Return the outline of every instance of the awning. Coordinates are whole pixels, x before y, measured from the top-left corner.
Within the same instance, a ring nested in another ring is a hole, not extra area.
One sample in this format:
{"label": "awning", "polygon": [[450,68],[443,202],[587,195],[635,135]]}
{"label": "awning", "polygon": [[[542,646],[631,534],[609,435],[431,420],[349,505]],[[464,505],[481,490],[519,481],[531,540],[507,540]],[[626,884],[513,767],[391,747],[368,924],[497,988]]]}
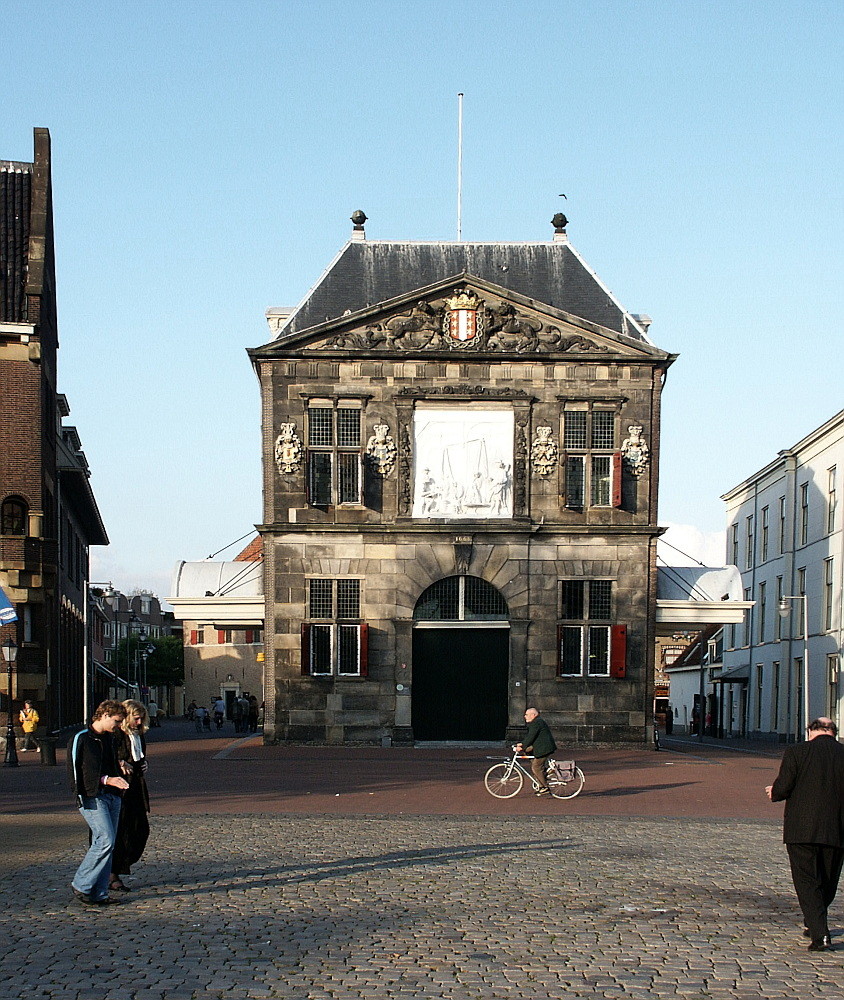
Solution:
{"label": "awning", "polygon": [[748,684],[750,676],[750,665],[743,665],[725,672],[713,679],[712,683],[735,683]]}

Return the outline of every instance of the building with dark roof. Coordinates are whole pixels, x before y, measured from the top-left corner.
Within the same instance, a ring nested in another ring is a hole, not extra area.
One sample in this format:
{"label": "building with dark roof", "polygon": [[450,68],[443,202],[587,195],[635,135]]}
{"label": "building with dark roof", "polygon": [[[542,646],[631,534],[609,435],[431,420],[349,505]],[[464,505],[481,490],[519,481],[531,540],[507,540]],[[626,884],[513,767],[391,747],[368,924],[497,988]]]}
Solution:
{"label": "building with dark roof", "polygon": [[645,741],[652,717],[660,399],[665,372],[676,357],[656,347],[648,337],[649,318],[629,313],[573,249],[558,217],[552,241],[539,243],[423,243],[368,241],[358,212],[352,237],[295,310],[268,310],[272,341],[249,352],[261,386],[264,478],[265,720],[266,738],[382,742],[420,740],[498,740],[518,735],[527,706],[539,707],[560,741]]}
{"label": "building with dark roof", "polygon": [[50,729],[83,721],[86,661],[84,635],[84,609],[89,546],[109,543],[91,487],[89,470],[76,428],[62,424],[70,411],[65,397],[57,392],[58,339],[49,132],[36,127],[34,162],[0,161],[0,583],[16,607],[18,621],[2,629],[2,639],[11,634],[19,647],[13,682],[15,704],[29,698],[37,704],[43,726]]}

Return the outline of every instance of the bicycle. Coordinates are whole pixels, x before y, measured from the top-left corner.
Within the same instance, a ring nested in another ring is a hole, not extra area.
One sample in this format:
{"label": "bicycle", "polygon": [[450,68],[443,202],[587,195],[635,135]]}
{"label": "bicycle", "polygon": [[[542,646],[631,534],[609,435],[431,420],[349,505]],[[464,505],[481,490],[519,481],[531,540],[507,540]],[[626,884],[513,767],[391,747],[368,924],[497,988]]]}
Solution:
{"label": "bicycle", "polygon": [[[522,754],[513,746],[513,757],[489,767],[484,777],[484,783],[487,791],[496,798],[509,798],[517,795],[523,786],[525,777],[530,781],[535,792],[540,787],[533,775],[521,764],[519,760],[532,760],[532,756]],[[546,778],[550,794],[553,798],[568,799],[576,797],[583,788],[585,781],[584,774],[574,761],[558,761],[549,757]]]}

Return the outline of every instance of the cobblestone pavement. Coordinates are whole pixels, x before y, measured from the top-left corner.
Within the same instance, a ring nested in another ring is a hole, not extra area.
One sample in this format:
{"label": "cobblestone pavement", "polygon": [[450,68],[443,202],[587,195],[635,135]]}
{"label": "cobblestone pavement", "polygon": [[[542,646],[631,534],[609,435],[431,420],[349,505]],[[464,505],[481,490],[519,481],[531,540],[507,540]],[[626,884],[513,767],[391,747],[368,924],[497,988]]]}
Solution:
{"label": "cobblestone pavement", "polygon": [[430,998],[641,1000],[664,997],[692,1000],[837,997],[844,995],[844,938],[836,951],[807,954],[777,824],[763,821],[597,817],[386,817],[219,814],[156,817],[150,845],[124,906],[85,908],[69,898],[68,882],[81,856],[83,838],[57,837],[49,864],[36,852],[28,869],[0,882],[0,997],[30,1000],[192,1000],[294,998],[320,1000]]}

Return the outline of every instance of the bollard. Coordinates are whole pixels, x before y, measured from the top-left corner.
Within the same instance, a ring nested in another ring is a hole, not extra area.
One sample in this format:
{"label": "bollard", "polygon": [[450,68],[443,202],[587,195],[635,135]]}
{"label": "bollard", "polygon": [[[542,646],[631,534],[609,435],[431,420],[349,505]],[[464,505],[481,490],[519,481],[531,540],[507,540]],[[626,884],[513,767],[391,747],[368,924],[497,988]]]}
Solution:
{"label": "bollard", "polygon": [[53,737],[46,737],[41,739],[37,740],[40,752],[40,762],[42,766],[56,766],[56,749],[57,739]]}

